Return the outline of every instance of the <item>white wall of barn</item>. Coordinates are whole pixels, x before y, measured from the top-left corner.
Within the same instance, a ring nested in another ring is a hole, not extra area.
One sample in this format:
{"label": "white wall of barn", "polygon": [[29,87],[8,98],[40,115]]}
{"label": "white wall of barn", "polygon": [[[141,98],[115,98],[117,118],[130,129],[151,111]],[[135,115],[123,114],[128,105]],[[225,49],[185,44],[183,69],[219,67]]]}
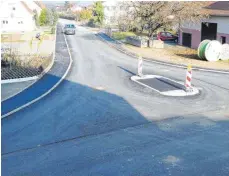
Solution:
{"label": "white wall of barn", "polygon": [[217,23],[217,33],[220,33],[229,34],[229,17],[213,16],[207,19],[205,19],[198,23],[187,22],[183,24],[182,25],[183,28],[185,28],[197,30],[201,31],[201,22],[204,22]]}

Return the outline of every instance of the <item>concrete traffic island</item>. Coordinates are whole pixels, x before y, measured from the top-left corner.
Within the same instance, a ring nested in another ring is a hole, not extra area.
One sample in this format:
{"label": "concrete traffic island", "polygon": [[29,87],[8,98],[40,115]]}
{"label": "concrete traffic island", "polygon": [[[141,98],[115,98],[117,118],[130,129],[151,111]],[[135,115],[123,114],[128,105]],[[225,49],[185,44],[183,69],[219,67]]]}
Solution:
{"label": "concrete traffic island", "polygon": [[188,89],[182,84],[166,77],[161,76],[157,75],[148,75],[136,76],[136,75],[131,77],[131,80],[139,84],[149,88],[161,94],[161,95],[168,96],[180,97],[187,96],[192,96],[196,95],[200,93],[198,89],[194,87],[192,87]]}

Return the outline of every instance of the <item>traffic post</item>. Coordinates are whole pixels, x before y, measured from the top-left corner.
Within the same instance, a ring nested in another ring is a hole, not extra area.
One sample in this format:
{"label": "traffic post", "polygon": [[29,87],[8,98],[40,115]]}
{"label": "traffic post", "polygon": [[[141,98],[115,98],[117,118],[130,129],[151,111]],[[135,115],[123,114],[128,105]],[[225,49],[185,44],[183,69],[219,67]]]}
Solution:
{"label": "traffic post", "polygon": [[138,76],[142,77],[143,75],[142,70],[143,60],[140,54],[138,57]]}
{"label": "traffic post", "polygon": [[191,65],[188,65],[186,73],[186,79],[185,83],[186,91],[188,91],[192,90],[191,82],[192,78],[192,69]]}

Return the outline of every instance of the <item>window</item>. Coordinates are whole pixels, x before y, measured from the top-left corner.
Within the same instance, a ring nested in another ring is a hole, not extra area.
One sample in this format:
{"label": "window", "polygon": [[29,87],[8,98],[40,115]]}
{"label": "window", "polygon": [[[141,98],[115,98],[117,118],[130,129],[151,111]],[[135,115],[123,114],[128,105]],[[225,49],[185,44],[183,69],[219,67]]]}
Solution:
{"label": "window", "polygon": [[161,36],[166,36],[165,32],[161,32]]}
{"label": "window", "polygon": [[8,21],[7,20],[3,20],[2,23],[4,24],[8,24]]}
{"label": "window", "polygon": [[221,42],[222,44],[226,43],[226,37],[225,36],[221,36]]}
{"label": "window", "polygon": [[166,34],[168,37],[172,37],[172,34],[167,32]]}

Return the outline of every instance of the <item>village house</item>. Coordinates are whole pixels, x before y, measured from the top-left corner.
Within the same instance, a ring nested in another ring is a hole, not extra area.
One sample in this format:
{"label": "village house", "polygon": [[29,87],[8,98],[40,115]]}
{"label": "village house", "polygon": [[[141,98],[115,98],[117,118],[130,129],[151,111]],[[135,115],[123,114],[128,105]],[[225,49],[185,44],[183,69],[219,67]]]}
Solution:
{"label": "village house", "polygon": [[225,43],[229,43],[229,2],[227,1],[218,1],[220,2],[215,2],[209,3],[211,4],[202,10],[206,10],[209,14],[210,15],[208,19],[205,19],[198,23],[189,23],[187,22],[181,25],[180,31],[179,34],[179,44],[185,46],[197,49],[200,42],[206,39],[213,40],[217,40],[221,42],[222,44]]}
{"label": "village house", "polygon": [[2,32],[6,32],[25,31],[31,31],[36,29],[36,26],[34,16],[35,12],[35,10],[39,16],[43,7],[44,9],[45,7],[41,2],[35,1],[5,1],[1,3],[0,10],[0,14],[1,30]]}

